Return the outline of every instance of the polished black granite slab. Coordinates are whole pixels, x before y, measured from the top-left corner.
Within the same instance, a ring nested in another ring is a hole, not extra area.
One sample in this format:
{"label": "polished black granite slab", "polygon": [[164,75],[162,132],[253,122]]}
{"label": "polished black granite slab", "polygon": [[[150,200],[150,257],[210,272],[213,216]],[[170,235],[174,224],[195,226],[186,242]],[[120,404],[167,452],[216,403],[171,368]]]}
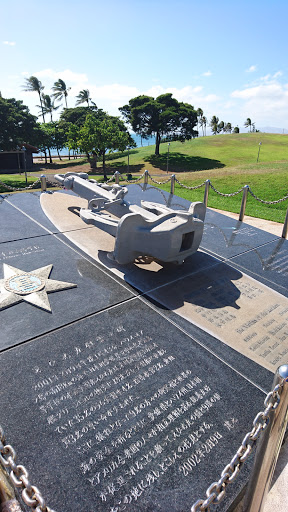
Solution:
{"label": "polished black granite slab", "polygon": [[[40,488],[50,507],[57,511],[74,512],[116,511],[145,512],[178,512],[189,509],[196,499],[204,496],[207,487],[216,479],[237,450],[255,415],[263,405],[264,393],[224,362],[202,347],[170,321],[160,316],[156,310],[137,298],[81,320],[38,339],[4,352],[0,356],[0,368],[1,382],[0,393],[1,423],[6,432],[6,438],[16,450],[19,459],[29,470],[30,480]],[[250,466],[250,461],[243,468],[235,484],[229,487],[226,498],[216,510],[226,511],[240,494],[247,479]]]}
{"label": "polished black granite slab", "polygon": [[31,191],[31,192],[15,194],[6,194],[4,197],[4,202],[8,204],[24,214],[24,217],[33,220],[42,226],[42,228],[46,229],[48,233],[53,233],[57,232],[55,226],[51,223],[42,210],[40,203],[41,192],[35,191]]}
{"label": "polished black granite slab", "polygon": [[288,297],[288,240],[281,238],[254,249],[246,253],[231,259],[229,263],[239,269],[247,273],[259,281],[265,284],[276,291]]}
{"label": "polished black granite slab", "polygon": [[52,313],[50,313],[26,302],[16,304],[0,311],[1,318],[0,345],[1,349],[12,346],[95,312],[106,308],[133,297],[136,293],[124,283],[84,257],[80,252],[73,249],[54,235],[49,235],[41,237],[21,240],[14,242],[0,244],[0,280],[4,277],[4,263],[25,272],[29,272],[47,265],[54,265],[50,277],[54,280],[75,283],[78,287],[50,293],[48,295]]}
{"label": "polished black granite slab", "polygon": [[[40,225],[34,222],[32,218],[29,218],[23,214],[23,212],[15,208],[7,202],[5,198],[1,197],[0,200],[0,243],[31,238],[35,237],[39,237],[47,234],[47,231]],[[30,199],[26,198],[26,202]]]}
{"label": "polished black granite slab", "polygon": [[277,240],[276,236],[259,229],[236,220],[214,211],[208,208],[206,214],[204,230],[203,236],[201,244],[201,248],[222,259],[228,259],[232,257],[246,252],[269,242]]}

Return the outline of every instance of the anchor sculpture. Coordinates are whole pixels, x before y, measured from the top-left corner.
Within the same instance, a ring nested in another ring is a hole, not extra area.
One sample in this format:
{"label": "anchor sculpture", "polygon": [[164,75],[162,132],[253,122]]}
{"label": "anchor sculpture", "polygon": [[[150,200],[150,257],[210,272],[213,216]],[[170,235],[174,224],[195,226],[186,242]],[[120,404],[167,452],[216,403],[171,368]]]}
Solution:
{"label": "anchor sculpture", "polygon": [[69,172],[64,175],[55,175],[56,180],[67,189],[88,200],[88,207],[80,209],[80,217],[85,223],[94,225],[115,237],[115,245],[112,258],[121,264],[127,264],[140,257],[149,256],[162,262],[183,263],[186,258],[196,252],[199,247],[202,238],[206,208],[204,203],[198,202],[191,203],[188,211],[174,210],[161,204],[141,200],[141,207],[123,199],[128,192],[128,188],[115,184],[100,184],[96,180],[90,179],[86,173],[73,173]]}

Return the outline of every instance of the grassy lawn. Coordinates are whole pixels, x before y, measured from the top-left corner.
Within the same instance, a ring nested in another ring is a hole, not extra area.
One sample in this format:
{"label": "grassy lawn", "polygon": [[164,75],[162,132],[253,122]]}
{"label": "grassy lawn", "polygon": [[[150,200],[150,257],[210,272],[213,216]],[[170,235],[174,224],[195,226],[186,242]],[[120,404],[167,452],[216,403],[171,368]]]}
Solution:
{"label": "grassy lawn", "polygon": [[[25,176],[24,174],[18,175],[20,174],[0,174],[0,192],[3,193],[13,192],[13,190],[10,190],[1,183],[2,182],[7,185],[14,188],[23,188],[23,190],[26,186],[26,181]],[[38,178],[36,177],[27,176],[27,186],[28,186],[34,183]],[[40,189],[41,187],[39,182],[35,188],[36,189]]]}
{"label": "grassy lawn", "polygon": [[[237,191],[247,184],[256,196],[265,201],[274,201],[284,197],[288,194],[288,135],[257,133],[246,133],[203,137],[183,143],[177,142],[171,142],[169,150],[169,174],[166,173],[168,153],[168,147],[166,143],[161,144],[159,157],[154,155],[155,146],[152,145],[134,149],[129,151],[129,172],[137,179],[146,169],[158,181],[163,181],[172,174],[176,174],[177,179],[186,186],[196,186],[209,179],[214,188],[226,195]],[[288,206],[288,199],[276,205],[267,205],[258,201],[248,194],[246,214],[252,216],[283,223]],[[49,174],[64,173],[69,171],[88,172],[92,176],[89,164],[85,159],[61,161],[54,159],[53,164],[38,164],[33,175],[28,177],[28,183],[33,183],[38,175],[45,173],[49,180]],[[242,193],[232,197],[222,197],[209,188],[208,206],[232,212],[239,213],[242,199]],[[107,155],[107,171],[108,177],[112,176],[117,169],[125,178],[128,171],[128,151]],[[192,201],[203,200],[204,187],[197,190],[187,190],[176,184],[175,194]],[[0,175],[0,180],[13,186],[25,186],[25,175]],[[93,177],[102,182],[103,177],[101,165]],[[160,186],[165,190],[170,191],[170,184]],[[0,183],[0,192],[6,191]],[[260,146],[259,162],[257,161]]]}

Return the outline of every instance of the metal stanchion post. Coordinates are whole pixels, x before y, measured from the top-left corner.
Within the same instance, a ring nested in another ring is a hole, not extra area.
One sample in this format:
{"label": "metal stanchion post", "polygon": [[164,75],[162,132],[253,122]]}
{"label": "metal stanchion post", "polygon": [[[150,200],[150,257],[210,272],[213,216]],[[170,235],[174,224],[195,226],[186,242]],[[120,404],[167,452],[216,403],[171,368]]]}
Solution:
{"label": "metal stanchion post", "polygon": [[118,186],[119,185],[119,181],[120,173],[121,172],[117,171],[114,173],[115,181],[115,182]]}
{"label": "metal stanchion post", "polygon": [[244,218],[246,205],[248,192],[249,189],[249,185],[245,185],[243,189],[243,194],[241,206],[239,217],[239,221],[243,221]]}
{"label": "metal stanchion post", "polygon": [[41,188],[41,192],[46,192],[47,187],[47,183],[46,176],[42,174],[40,177]]}
{"label": "metal stanchion post", "polygon": [[288,365],[282,365],[277,371],[275,375],[272,389],[284,380],[284,384],[280,392],[280,402],[276,409],[271,409],[269,417],[269,421],[265,429],[259,439],[259,443],[256,451],[254,463],[244,502],[243,512],[262,512],[267,492],[268,493],[276,464],[286,429],[288,420]]}
{"label": "metal stanchion post", "polygon": [[146,185],[148,184],[148,180],[149,172],[148,170],[145,170],[144,175],[144,184]]}
{"label": "metal stanchion post", "polygon": [[205,205],[205,207],[207,207],[208,201],[209,188],[210,184],[210,180],[208,178],[205,183],[205,186],[204,197],[203,201]]}
{"label": "metal stanchion post", "polygon": [[282,238],[287,238],[288,228],[288,210],[287,208],[285,220],[284,222],[282,234]]}
{"label": "metal stanchion post", "polygon": [[176,176],[174,173],[171,177],[171,184],[170,193],[174,195],[175,189],[175,180]]}

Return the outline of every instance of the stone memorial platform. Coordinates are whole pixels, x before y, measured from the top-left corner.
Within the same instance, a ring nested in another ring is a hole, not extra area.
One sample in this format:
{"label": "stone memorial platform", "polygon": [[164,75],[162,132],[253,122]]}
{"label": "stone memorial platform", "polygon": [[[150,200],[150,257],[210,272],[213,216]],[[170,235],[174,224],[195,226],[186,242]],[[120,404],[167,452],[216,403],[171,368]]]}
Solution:
{"label": "stone memorial platform", "polygon": [[[123,512],[188,512],[194,502],[205,495],[207,487],[220,477],[221,472],[235,453],[258,411],[263,410],[263,401],[271,386],[275,369],[288,361],[287,241],[208,209],[200,250],[185,261],[184,265],[163,264],[144,257],[126,266],[119,265],[109,257],[114,245],[114,237],[80,220],[79,209],[88,203],[67,190],[52,193],[2,194],[0,198],[0,394],[1,424],[5,430],[7,441],[16,449],[19,462],[29,469],[30,478],[41,491],[49,506],[57,512]],[[139,206],[141,199],[167,204],[170,208],[187,210],[189,202],[154,188],[129,184],[129,200]],[[249,460],[241,470],[240,476],[227,490],[227,496],[214,510],[227,511],[237,505],[248,479],[251,465]]]}

